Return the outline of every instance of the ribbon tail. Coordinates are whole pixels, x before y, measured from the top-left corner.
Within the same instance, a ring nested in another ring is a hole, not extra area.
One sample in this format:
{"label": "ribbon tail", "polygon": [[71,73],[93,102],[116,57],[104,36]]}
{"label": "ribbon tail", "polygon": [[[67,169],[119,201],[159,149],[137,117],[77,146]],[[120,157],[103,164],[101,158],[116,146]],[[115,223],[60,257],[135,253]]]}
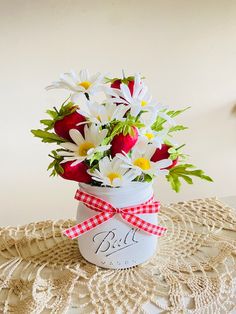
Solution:
{"label": "ribbon tail", "polygon": [[69,228],[65,230],[64,230],[63,234],[71,239],[74,239],[85,233],[108,220],[113,217],[114,213],[110,213],[102,212],[82,222],[81,223]]}
{"label": "ribbon tail", "polygon": [[146,221],[135,215],[130,214],[126,214],[122,213],[122,218],[132,225],[148,233],[156,235],[159,237],[164,235],[164,234],[167,229],[167,228],[153,224],[150,223]]}

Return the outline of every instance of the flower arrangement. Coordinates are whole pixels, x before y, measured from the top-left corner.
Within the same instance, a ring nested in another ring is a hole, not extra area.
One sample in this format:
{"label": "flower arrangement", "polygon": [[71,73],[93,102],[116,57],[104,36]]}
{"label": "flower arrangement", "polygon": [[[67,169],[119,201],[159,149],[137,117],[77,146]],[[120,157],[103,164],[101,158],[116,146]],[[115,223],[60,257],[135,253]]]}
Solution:
{"label": "flower arrangement", "polygon": [[120,187],[129,185],[132,181],[143,182],[150,182],[160,175],[164,175],[176,192],[180,191],[181,179],[189,184],[193,183],[192,177],[197,177],[209,181],[213,180],[202,171],[185,161],[188,156],[181,152],[184,145],[177,145],[173,139],[174,133],[188,128],[175,122],[176,117],[188,109],[172,110],[160,105],[150,94],[141,74],[127,77],[110,79],[100,74],[90,76],[87,70],[83,70],[78,74],[73,71],[63,74],[58,81],[53,82],[47,89],[65,89],[70,91],[70,95],[59,108],[54,107],[46,112],[51,118],[40,120],[44,128],[30,131],[37,137],[41,138],[42,142],[49,143],[54,143],[58,145],[49,155],[53,159],[48,168],[53,176],[58,175],[65,179],[97,186]]}

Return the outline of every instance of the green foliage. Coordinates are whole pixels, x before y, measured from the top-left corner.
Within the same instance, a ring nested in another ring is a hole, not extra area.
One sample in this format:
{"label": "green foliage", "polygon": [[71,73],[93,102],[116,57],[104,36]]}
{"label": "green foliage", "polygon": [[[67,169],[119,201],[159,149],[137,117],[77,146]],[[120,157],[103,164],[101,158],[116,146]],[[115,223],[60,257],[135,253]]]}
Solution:
{"label": "green foliage", "polygon": [[105,78],[105,83],[109,83],[112,84],[116,81],[119,80],[117,81],[121,81],[121,83],[127,84],[127,86],[130,81],[134,81],[134,76],[128,76],[130,77],[118,78],[111,78],[113,79],[106,77]]}
{"label": "green foliage", "polygon": [[142,173],[136,177],[134,181],[141,182],[151,182],[153,180],[154,176],[148,174]]}
{"label": "green foliage", "polygon": [[93,173],[95,169],[99,169],[99,165],[98,160],[96,160],[92,161],[91,163],[89,162],[87,162],[87,166],[88,166],[90,171]]}
{"label": "green foliage", "polygon": [[170,127],[169,132],[168,130],[168,135],[172,136],[171,135],[171,133],[184,130],[188,129],[189,128],[183,125],[178,125]]}
{"label": "green foliage", "polygon": [[53,160],[49,165],[47,169],[48,171],[51,170],[52,170],[50,176],[55,176],[59,174],[63,174],[64,173],[64,169],[63,168],[60,164],[63,160],[63,157],[58,155],[56,150],[53,150],[49,156],[54,159]]}
{"label": "green foliage", "polygon": [[168,151],[169,155],[170,153],[169,158],[172,160],[174,160],[178,158],[179,154],[178,150],[177,150],[173,147],[171,147]]}
{"label": "green foliage", "polygon": [[196,177],[198,177],[204,180],[211,182],[213,181],[211,177],[205,175],[204,171],[199,169],[194,169],[196,168],[194,165],[190,164],[183,164],[176,166],[171,169],[170,170],[168,175],[166,175],[167,180],[170,182],[172,188],[175,192],[179,192],[180,191],[181,183],[180,179],[184,180],[185,182],[189,184],[193,184],[193,180],[192,180],[191,176]]}
{"label": "green foliage", "polygon": [[40,123],[46,126],[44,129],[46,131],[50,130],[51,129],[54,127],[54,120],[48,119],[43,119],[39,121],[41,122]]}
{"label": "green foliage", "polygon": [[41,138],[42,142],[47,143],[55,143],[59,144],[63,142],[64,142],[68,141],[58,136],[57,134],[42,130],[38,129],[36,130],[31,130],[32,134],[36,137]]}
{"label": "green foliage", "polygon": [[68,99],[65,101],[64,101],[59,110],[55,107],[54,106],[53,110],[47,110],[46,113],[52,118],[50,119],[44,119],[40,120],[40,124],[41,123],[45,126],[44,129],[46,131],[53,129],[54,125],[56,121],[61,120],[66,116],[74,112],[75,112],[78,107],[73,104],[75,103],[70,102],[66,103]]}
{"label": "green foliage", "polygon": [[89,160],[90,166],[94,165],[94,163],[98,163],[99,160],[104,156],[104,152],[96,152],[89,158],[88,156],[87,159]]}
{"label": "green foliage", "polygon": [[170,154],[169,157],[171,160],[176,160],[176,159],[181,157],[182,162],[184,160],[185,160],[188,155],[184,154],[180,152],[180,149],[186,145],[184,144],[176,148],[174,147],[173,146],[168,149],[168,153]]}
{"label": "green foliage", "polygon": [[171,118],[175,118],[177,116],[181,114],[192,107],[189,107],[191,106],[187,107],[183,109],[175,110],[171,110],[166,112]]}
{"label": "green foliage", "polygon": [[124,135],[131,134],[129,135],[133,136],[135,135],[133,127],[139,128],[144,127],[144,124],[143,124],[138,120],[136,118],[129,115],[128,115],[125,121],[114,121],[112,130],[109,136],[109,140],[108,142],[112,141],[113,137],[121,133]]}
{"label": "green foliage", "polygon": [[154,178],[150,175],[146,174],[144,176],[144,181],[147,182],[151,182],[153,179]]}
{"label": "green foliage", "polygon": [[110,83],[111,84],[115,82],[117,80],[121,80],[118,78],[114,78],[104,77],[105,81],[106,84]]}
{"label": "green foliage", "polygon": [[[152,126],[152,128],[153,130],[159,132],[157,131],[161,131],[164,129],[164,125],[167,121],[165,118],[158,116],[156,120]],[[188,107],[183,109],[177,110],[171,110],[167,111],[167,109],[163,109],[165,110],[161,111],[165,113],[172,118],[174,118],[184,112],[190,108],[191,107]],[[177,131],[186,130],[184,129],[188,128],[182,125],[178,125],[170,128],[169,133],[171,133]]]}
{"label": "green foliage", "polygon": [[[57,107],[53,107],[56,109],[52,110],[48,109],[50,110],[46,110],[46,112],[53,120],[57,117],[59,112],[58,111],[56,108]],[[42,119],[41,121],[43,121]]]}
{"label": "green foliage", "polygon": [[151,128],[153,128],[151,129],[157,132],[161,131],[165,128],[164,127],[163,125],[166,123],[167,120],[162,117],[158,116],[156,119],[156,120],[152,126]]}

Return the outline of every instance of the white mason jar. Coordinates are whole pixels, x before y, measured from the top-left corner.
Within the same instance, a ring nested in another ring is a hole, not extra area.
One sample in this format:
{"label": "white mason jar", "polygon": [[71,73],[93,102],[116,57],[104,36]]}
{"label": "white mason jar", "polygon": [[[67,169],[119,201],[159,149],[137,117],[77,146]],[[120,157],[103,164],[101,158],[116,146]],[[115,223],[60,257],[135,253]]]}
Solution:
{"label": "white mason jar", "polygon": [[[133,226],[124,220],[120,214],[115,214],[112,218],[91,230],[79,236],[78,241],[79,248],[82,255],[89,262],[98,266],[106,268],[119,269],[131,267],[142,263],[148,260],[155,252],[157,244],[157,236],[149,234]],[[80,190],[100,198],[108,202],[117,208],[128,207],[147,202],[153,195],[152,183],[146,183],[134,182],[127,187],[116,188],[102,187],[97,187],[81,183],[79,186]],[[80,223],[89,218],[99,213],[87,207],[81,202],[79,202],[77,213],[77,222]],[[153,224],[157,224],[157,214],[139,214],[137,216]]]}

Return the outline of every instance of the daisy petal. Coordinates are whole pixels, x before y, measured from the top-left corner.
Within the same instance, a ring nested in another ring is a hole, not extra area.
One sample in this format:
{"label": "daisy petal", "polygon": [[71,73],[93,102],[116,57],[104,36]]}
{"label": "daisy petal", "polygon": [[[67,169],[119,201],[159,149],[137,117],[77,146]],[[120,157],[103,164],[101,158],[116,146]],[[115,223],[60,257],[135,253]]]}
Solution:
{"label": "daisy petal", "polygon": [[78,146],[72,143],[68,142],[64,143],[61,143],[60,146],[62,146],[64,148],[74,152],[78,149]]}
{"label": "daisy petal", "polygon": [[164,159],[162,160],[161,160],[155,163],[158,167],[159,168],[161,169],[169,167],[173,163],[171,159]]}
{"label": "daisy petal", "polygon": [[[70,136],[74,142],[78,145],[79,145],[84,142],[84,139],[82,135],[79,131],[75,129],[71,129],[69,132]],[[86,129],[86,126],[85,127]]]}

